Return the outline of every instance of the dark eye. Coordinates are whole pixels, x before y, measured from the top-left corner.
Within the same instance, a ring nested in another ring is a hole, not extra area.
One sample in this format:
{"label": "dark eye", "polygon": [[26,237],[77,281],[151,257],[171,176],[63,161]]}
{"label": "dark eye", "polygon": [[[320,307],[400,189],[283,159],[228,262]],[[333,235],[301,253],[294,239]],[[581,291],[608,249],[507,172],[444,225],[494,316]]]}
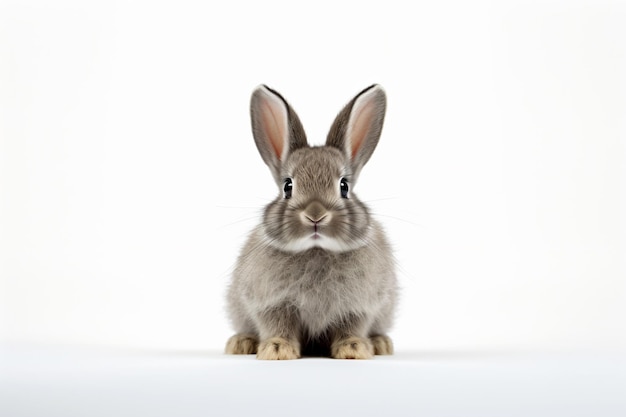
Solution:
{"label": "dark eye", "polygon": [[291,198],[292,194],[293,185],[292,183],[292,179],[290,178],[286,178],[284,181],[284,189],[283,187],[284,193],[284,198],[287,199]]}
{"label": "dark eye", "polygon": [[340,181],[341,198],[348,198],[349,187],[348,182],[345,178],[342,178]]}

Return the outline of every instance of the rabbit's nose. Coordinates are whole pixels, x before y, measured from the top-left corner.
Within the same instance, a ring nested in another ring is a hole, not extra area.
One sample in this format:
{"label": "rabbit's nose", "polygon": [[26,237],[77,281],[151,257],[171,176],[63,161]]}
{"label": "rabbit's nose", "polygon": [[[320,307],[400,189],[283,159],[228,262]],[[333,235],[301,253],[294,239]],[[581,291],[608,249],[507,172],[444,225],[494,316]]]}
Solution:
{"label": "rabbit's nose", "polygon": [[320,203],[316,201],[313,201],[305,208],[301,214],[301,218],[304,224],[308,224],[312,223],[317,224],[323,221],[326,222],[330,220],[330,214],[324,206]]}

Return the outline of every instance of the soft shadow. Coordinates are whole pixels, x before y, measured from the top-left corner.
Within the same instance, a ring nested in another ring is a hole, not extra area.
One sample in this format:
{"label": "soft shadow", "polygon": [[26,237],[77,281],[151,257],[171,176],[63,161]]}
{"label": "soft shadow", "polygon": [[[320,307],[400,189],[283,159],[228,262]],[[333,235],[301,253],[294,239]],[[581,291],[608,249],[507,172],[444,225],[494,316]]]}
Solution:
{"label": "soft shadow", "polygon": [[461,349],[457,350],[445,349],[437,350],[434,349],[430,350],[397,350],[395,354],[389,357],[390,359],[420,361],[437,361],[441,360],[450,361],[458,361],[484,359],[499,359],[516,358],[532,356],[539,354],[540,352],[536,351],[517,349]]}
{"label": "soft shadow", "polygon": [[[437,350],[398,350],[392,355],[386,356],[376,356],[375,359],[390,361],[417,361],[422,362],[445,361],[459,361],[497,359],[505,359],[520,358],[534,356],[543,352],[524,350],[484,349],[468,350],[451,350],[447,349]],[[115,349],[110,352],[125,355],[149,356],[162,357],[195,358],[218,359],[236,359],[255,358],[255,355],[228,355],[221,351],[213,349],[202,350],[200,349],[187,350],[169,349]],[[324,359],[335,360],[330,358],[328,352],[313,350],[308,350],[303,353],[302,359]]]}
{"label": "soft shadow", "polygon": [[53,353],[60,352],[110,356],[141,356],[180,357],[199,358],[204,357],[208,358],[225,357],[231,355],[225,355],[222,351],[215,349],[189,349],[141,348],[127,347],[123,346],[74,344],[70,345],[32,344],[27,345],[12,346],[13,351],[31,352],[45,351]]}

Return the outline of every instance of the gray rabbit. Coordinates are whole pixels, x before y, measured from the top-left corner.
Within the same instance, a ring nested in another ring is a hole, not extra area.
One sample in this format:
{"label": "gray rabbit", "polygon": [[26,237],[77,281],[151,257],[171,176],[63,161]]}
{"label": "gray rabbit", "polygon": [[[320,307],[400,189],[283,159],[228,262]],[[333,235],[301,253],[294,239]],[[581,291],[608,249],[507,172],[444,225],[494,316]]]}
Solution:
{"label": "gray rabbit", "polygon": [[381,134],[386,106],[386,95],[380,86],[372,85],[355,96],[337,116],[329,132],[325,146],[309,147],[301,122],[292,108],[279,93],[265,86],[258,87],[251,96],[251,116],[253,136],[261,156],[270,169],[279,188],[279,196],[265,208],[262,223],[252,231],[238,259],[227,294],[228,313],[237,333],[228,340],[225,352],[229,354],[256,354],[258,359],[275,360],[296,359],[309,352],[341,359],[365,359],[393,353],[393,345],[387,334],[392,322],[397,296],[397,284],[392,253],[382,228],[371,216],[367,207],[352,192],[362,168],[372,155]]}

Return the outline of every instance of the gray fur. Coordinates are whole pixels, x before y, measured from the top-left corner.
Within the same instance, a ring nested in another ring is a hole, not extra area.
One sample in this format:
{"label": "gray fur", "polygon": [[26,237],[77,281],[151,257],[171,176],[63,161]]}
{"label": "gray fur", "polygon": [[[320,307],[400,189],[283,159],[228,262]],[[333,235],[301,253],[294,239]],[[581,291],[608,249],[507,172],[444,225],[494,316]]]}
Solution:
{"label": "gray fur", "polygon": [[[392,354],[391,341],[386,335],[392,323],[397,297],[397,286],[391,249],[380,225],[371,216],[366,206],[350,191],[347,199],[341,197],[339,183],[341,178],[348,178],[351,190],[356,179],[355,172],[366,163],[378,142],[385,110],[384,92],[379,86],[372,86],[376,93],[369,98],[380,116],[373,119],[368,136],[354,157],[344,148],[346,141],[336,135],[344,135],[357,95],[337,117],[325,147],[309,147],[296,114],[281,96],[266,87],[260,87],[252,94],[251,107],[255,140],[260,153],[272,171],[281,193],[265,210],[262,223],[252,231],[238,259],[227,294],[228,313],[237,333],[227,344],[227,353],[254,353],[250,340],[259,342],[257,356],[262,359],[292,359],[300,356],[303,348],[312,344],[320,346],[336,358],[367,358],[374,354]],[[261,89],[263,94],[274,93],[283,100],[290,129],[289,148],[283,161],[272,150],[262,123],[253,116],[262,110]],[[293,179],[293,193],[291,198],[285,199],[282,192],[283,180],[288,177]],[[314,232],[320,234],[315,240]]]}

